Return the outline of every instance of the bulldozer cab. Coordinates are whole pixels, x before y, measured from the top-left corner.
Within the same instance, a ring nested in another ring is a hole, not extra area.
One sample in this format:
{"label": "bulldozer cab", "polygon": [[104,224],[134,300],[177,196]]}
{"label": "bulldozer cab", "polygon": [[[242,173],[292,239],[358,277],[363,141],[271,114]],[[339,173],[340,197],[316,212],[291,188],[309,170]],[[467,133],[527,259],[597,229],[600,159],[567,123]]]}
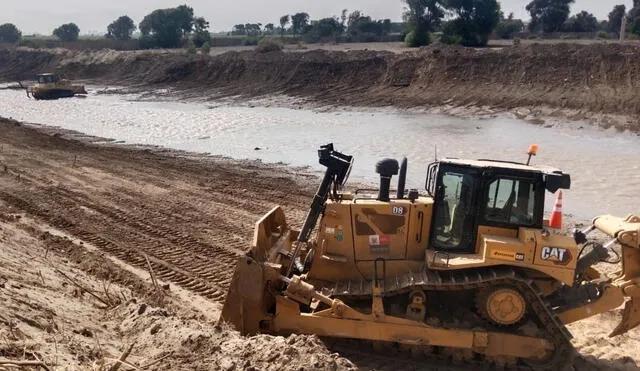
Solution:
{"label": "bulldozer cab", "polygon": [[542,228],[545,196],[545,189],[553,192],[561,188],[569,188],[570,182],[569,175],[556,170],[545,170],[518,163],[483,160],[468,160],[446,159],[429,165],[426,188],[434,200],[434,216],[432,220],[432,233],[429,248],[436,251],[461,254],[475,253],[477,233],[479,226],[494,227],[506,229],[533,228],[538,229]]}
{"label": "bulldozer cab", "polygon": [[60,76],[56,74],[48,73],[44,74],[40,74],[36,76],[36,81],[40,84],[45,84],[56,83],[60,81]]}

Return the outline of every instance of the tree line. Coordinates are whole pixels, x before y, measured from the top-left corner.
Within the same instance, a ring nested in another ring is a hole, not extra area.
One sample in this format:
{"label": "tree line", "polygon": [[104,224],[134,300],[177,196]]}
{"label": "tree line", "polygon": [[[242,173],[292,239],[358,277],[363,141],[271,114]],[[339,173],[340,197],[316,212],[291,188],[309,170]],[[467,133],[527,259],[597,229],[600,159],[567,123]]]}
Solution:
{"label": "tree line", "polygon": [[311,21],[309,14],[305,12],[284,15],[280,17],[278,24],[268,23],[264,25],[260,23],[235,24],[229,35],[255,36],[276,35],[282,37],[286,35],[299,36],[304,36],[308,39],[315,40],[326,38],[335,38],[339,36],[384,36],[394,32],[402,33],[403,23],[393,23],[390,19],[383,19],[375,20],[358,10],[350,12],[345,8],[340,15]]}
{"label": "tree line", "polygon": [[[121,16],[107,26],[106,38],[118,40],[130,40],[137,28],[140,32],[140,46],[144,48],[160,47],[165,48],[179,47],[185,43],[193,43],[197,48],[211,42],[211,35],[209,31],[210,24],[204,17],[195,17],[193,8],[186,5],[182,5],[174,8],[157,9],[145,16],[138,25],[127,15]],[[304,35],[311,39],[318,39],[343,35],[358,36],[382,36],[394,32],[401,32],[403,25],[399,23],[394,23],[389,19],[375,20],[357,10],[350,13],[345,9],[339,17],[333,17],[316,20],[311,20],[308,13],[302,12],[282,16],[279,20],[279,26],[269,23],[264,26],[260,23],[248,23],[235,25],[229,34],[234,35],[253,36],[280,35],[291,34],[295,37]],[[78,40],[80,29],[75,23],[67,23],[53,30],[52,35],[63,41],[74,41]],[[0,26],[0,42],[14,43],[21,39],[22,34],[15,25],[9,23]]]}
{"label": "tree line", "polygon": [[[208,30],[210,24],[204,17],[195,17],[193,8],[186,5],[181,5],[174,8],[157,9],[145,16],[137,26],[129,16],[125,15],[121,16],[108,25],[105,38],[119,40],[132,40],[133,32],[138,28],[140,32],[140,45],[144,47],[155,47],[170,48],[179,47],[185,42],[194,43],[198,48],[211,41],[211,36]],[[80,28],[74,23],[68,23],[60,26],[52,31],[52,35],[60,40],[69,42],[79,40]],[[22,33],[14,24],[9,23],[0,25],[0,42],[15,43],[21,39]]]}
{"label": "tree line", "polygon": [[[599,21],[594,15],[586,11],[582,11],[570,17],[570,7],[576,0],[533,0],[525,7],[531,16],[531,21],[528,28],[532,31],[540,31],[549,33],[554,32],[584,32],[607,31],[620,35],[623,17],[627,16],[625,5],[615,5],[612,10],[608,15],[608,19]],[[628,15],[629,26],[628,31],[640,35],[640,0],[634,0],[634,6]]]}
{"label": "tree line", "polygon": [[[441,34],[440,42],[460,44],[467,46],[485,46],[488,42],[489,36],[493,34],[502,38],[509,38],[518,32],[525,31],[525,23],[519,19],[514,19],[513,13],[506,18],[497,0],[402,0],[406,5],[404,16],[408,31],[404,41],[410,46],[422,46],[431,43],[431,35],[437,32]],[[531,18],[527,28],[533,33],[574,32],[578,33],[602,31],[619,34],[623,19],[627,17],[627,31],[640,36],[640,0],[634,0],[634,7],[627,13],[624,5],[616,5],[609,14],[607,20],[600,21],[592,14],[586,11],[582,11],[570,17],[571,6],[576,0],[531,0],[525,7]],[[449,18],[445,22],[445,15]]]}
{"label": "tree line", "polygon": [[[340,36],[377,37],[400,32],[406,44],[413,47],[430,44],[433,33],[439,33],[441,42],[475,46],[486,45],[491,34],[506,39],[525,29],[525,23],[519,19],[514,19],[513,14],[505,16],[497,0],[401,0],[406,5],[402,23],[393,22],[389,19],[374,19],[357,10],[349,12],[345,8],[339,16],[312,20],[307,12],[301,12],[281,16],[277,23],[247,23],[235,25],[229,34],[252,37],[284,35],[302,36],[312,41]],[[195,16],[193,8],[186,5],[181,5],[174,8],[157,9],[145,16],[137,26],[128,15],[121,16],[107,26],[106,38],[120,40],[131,40],[134,30],[139,29],[141,35],[139,41],[142,48],[160,47],[165,48],[179,47],[185,44],[197,47],[208,47],[211,40],[210,24],[205,18]],[[634,0],[632,9],[627,12],[625,5],[615,5],[606,20],[599,21],[592,13],[582,11],[570,17],[571,6],[576,0],[531,0],[525,7],[531,17],[528,27],[529,31],[546,33],[561,32],[589,32],[604,31],[619,34],[623,20],[627,19],[627,31],[640,36],[640,0]],[[81,29],[74,23],[66,23],[53,30],[51,34],[63,41],[76,41]],[[15,43],[21,39],[22,33],[13,23],[0,24],[0,42]]]}

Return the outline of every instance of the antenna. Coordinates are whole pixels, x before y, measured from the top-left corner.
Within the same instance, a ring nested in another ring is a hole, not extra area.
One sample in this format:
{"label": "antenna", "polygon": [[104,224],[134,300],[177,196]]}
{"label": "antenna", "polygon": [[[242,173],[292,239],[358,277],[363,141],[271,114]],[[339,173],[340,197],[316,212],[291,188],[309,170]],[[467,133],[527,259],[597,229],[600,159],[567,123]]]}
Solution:
{"label": "antenna", "polygon": [[434,145],[434,153],[435,161],[438,161],[438,154],[437,149],[437,145],[438,144]]}

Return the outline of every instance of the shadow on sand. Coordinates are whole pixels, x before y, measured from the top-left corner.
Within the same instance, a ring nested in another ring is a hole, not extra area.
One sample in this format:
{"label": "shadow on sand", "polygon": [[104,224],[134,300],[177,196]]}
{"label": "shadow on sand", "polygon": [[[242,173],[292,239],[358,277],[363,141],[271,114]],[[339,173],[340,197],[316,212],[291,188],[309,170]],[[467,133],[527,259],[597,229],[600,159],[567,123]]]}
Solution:
{"label": "shadow on sand", "polygon": [[578,371],[607,371],[611,370],[632,371],[640,370],[640,368],[631,357],[624,357],[614,360],[599,359],[593,356],[578,356],[574,362],[573,370]]}

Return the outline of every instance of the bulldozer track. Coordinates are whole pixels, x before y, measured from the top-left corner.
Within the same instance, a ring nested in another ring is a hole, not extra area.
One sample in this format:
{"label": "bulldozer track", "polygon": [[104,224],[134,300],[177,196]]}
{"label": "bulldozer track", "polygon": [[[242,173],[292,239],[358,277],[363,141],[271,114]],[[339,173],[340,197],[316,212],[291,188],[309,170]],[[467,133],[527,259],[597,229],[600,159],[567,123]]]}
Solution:
{"label": "bulldozer track", "polygon": [[[529,307],[535,314],[539,329],[544,330],[544,337],[555,346],[555,351],[550,357],[534,365],[520,365],[506,369],[523,370],[562,370],[564,366],[572,360],[576,354],[571,341],[572,336],[550,306],[543,299],[543,295],[534,282],[516,270],[506,267],[497,267],[462,271],[431,271],[412,272],[398,277],[392,282],[385,282],[383,293],[385,297],[406,294],[416,289],[427,291],[449,291],[479,289],[496,285],[506,284],[514,286],[524,295]],[[324,286],[322,291],[342,300],[371,298],[372,282],[363,280],[355,282],[351,281],[344,281],[336,283],[331,287]],[[466,363],[463,367],[471,367],[475,370],[481,370],[490,369],[485,361],[476,361],[465,359]],[[429,355],[429,362],[435,362],[433,366],[448,367],[449,360]],[[454,354],[462,351],[451,350]]]}

